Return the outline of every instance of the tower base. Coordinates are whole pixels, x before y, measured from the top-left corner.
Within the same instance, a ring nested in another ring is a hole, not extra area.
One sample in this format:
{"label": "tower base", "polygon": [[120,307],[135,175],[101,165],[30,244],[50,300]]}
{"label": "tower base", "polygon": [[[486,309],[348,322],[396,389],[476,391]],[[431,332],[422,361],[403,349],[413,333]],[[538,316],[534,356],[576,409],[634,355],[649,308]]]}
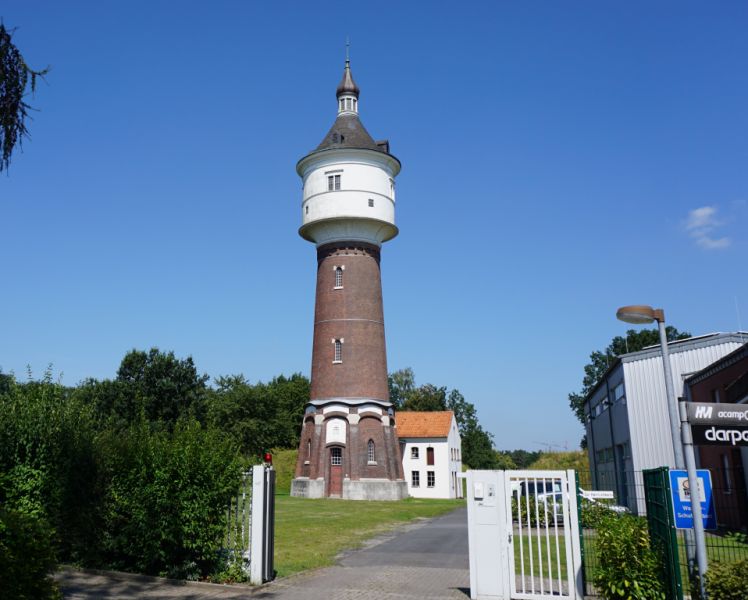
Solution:
{"label": "tower base", "polygon": [[[404,499],[409,496],[405,480],[371,479],[352,480],[345,478],[342,483],[342,499],[361,500],[395,501]],[[291,488],[291,496],[310,498],[325,498],[325,478],[312,479],[301,477],[292,479]]]}

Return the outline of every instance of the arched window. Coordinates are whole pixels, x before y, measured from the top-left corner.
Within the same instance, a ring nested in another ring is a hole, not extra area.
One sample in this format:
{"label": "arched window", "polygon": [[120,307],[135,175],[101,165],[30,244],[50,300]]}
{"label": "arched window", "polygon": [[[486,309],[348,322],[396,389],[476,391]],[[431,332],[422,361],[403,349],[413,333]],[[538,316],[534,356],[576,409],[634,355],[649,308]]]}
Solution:
{"label": "arched window", "polygon": [[338,363],[342,361],[342,343],[340,339],[336,339],[334,342],[334,362]]}
{"label": "arched window", "polygon": [[340,267],[336,267],[335,272],[335,288],[342,288],[343,286],[343,269]]}
{"label": "arched window", "polygon": [[368,452],[367,456],[368,458],[368,462],[371,463],[375,462],[375,445],[374,441],[370,439],[368,442]]}

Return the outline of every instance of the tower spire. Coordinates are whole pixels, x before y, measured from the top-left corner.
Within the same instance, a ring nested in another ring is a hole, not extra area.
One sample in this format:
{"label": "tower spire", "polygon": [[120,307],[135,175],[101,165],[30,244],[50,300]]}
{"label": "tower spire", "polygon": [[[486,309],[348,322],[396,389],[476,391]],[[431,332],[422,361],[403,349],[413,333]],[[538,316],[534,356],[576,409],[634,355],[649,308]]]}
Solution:
{"label": "tower spire", "polygon": [[346,39],[346,56],[343,76],[336,90],[336,96],[338,100],[338,114],[346,113],[357,114],[358,110],[357,104],[360,90],[353,79],[350,66],[350,53],[349,55],[350,42],[348,36]]}

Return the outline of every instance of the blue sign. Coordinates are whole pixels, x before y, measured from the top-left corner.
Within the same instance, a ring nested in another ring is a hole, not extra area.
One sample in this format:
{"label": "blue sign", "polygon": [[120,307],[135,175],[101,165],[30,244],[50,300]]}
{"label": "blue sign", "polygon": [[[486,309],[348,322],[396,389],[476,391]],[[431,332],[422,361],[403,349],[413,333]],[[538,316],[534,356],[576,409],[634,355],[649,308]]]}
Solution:
{"label": "blue sign", "polygon": [[[693,529],[693,519],[691,503],[691,492],[687,472],[683,470],[670,470],[670,481],[676,529]],[[717,529],[716,514],[712,489],[710,471],[705,469],[697,471],[698,492],[700,500],[704,530]]]}

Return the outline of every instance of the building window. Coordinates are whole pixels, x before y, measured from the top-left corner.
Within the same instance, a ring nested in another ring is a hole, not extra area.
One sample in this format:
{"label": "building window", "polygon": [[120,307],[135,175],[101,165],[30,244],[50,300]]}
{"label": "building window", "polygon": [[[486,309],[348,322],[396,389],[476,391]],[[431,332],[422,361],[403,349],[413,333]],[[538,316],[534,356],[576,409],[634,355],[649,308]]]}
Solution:
{"label": "building window", "polygon": [[343,269],[340,267],[336,267],[335,272],[335,288],[338,289],[343,287]]}
{"label": "building window", "polygon": [[334,341],[334,358],[333,362],[338,363],[342,363],[342,342],[339,338]]}
{"label": "building window", "polygon": [[331,465],[338,466],[342,465],[342,449],[338,447],[332,447],[331,450]]}
{"label": "building window", "polygon": [[430,447],[428,448],[427,449],[427,465],[432,466],[435,464],[434,461],[434,448]]}
{"label": "building window", "polygon": [[309,207],[307,204],[305,207],[305,214],[309,215]]}
{"label": "building window", "polygon": [[311,459],[311,440],[308,440],[307,445],[307,459]]}
{"label": "building window", "polygon": [[614,398],[614,402],[618,402],[624,400],[624,385],[625,384],[621,383],[614,388],[613,392]]}
{"label": "building window", "polygon": [[328,191],[341,190],[341,177],[338,173],[334,175],[328,175]]}
{"label": "building window", "polygon": [[416,488],[420,486],[420,475],[419,471],[412,471],[411,476],[411,487]]}
{"label": "building window", "polygon": [[368,449],[367,454],[368,462],[371,463],[375,463],[375,444],[373,440],[369,440],[368,443]]}
{"label": "building window", "polygon": [[418,447],[414,447],[412,448],[411,449],[411,459],[418,459],[419,457],[419,449]]}
{"label": "building window", "polygon": [[370,207],[374,207],[374,200],[370,198],[369,200],[368,198],[368,206]]}
{"label": "building window", "polygon": [[427,487],[432,488],[435,486],[435,472],[433,471],[428,471],[427,474]]}

